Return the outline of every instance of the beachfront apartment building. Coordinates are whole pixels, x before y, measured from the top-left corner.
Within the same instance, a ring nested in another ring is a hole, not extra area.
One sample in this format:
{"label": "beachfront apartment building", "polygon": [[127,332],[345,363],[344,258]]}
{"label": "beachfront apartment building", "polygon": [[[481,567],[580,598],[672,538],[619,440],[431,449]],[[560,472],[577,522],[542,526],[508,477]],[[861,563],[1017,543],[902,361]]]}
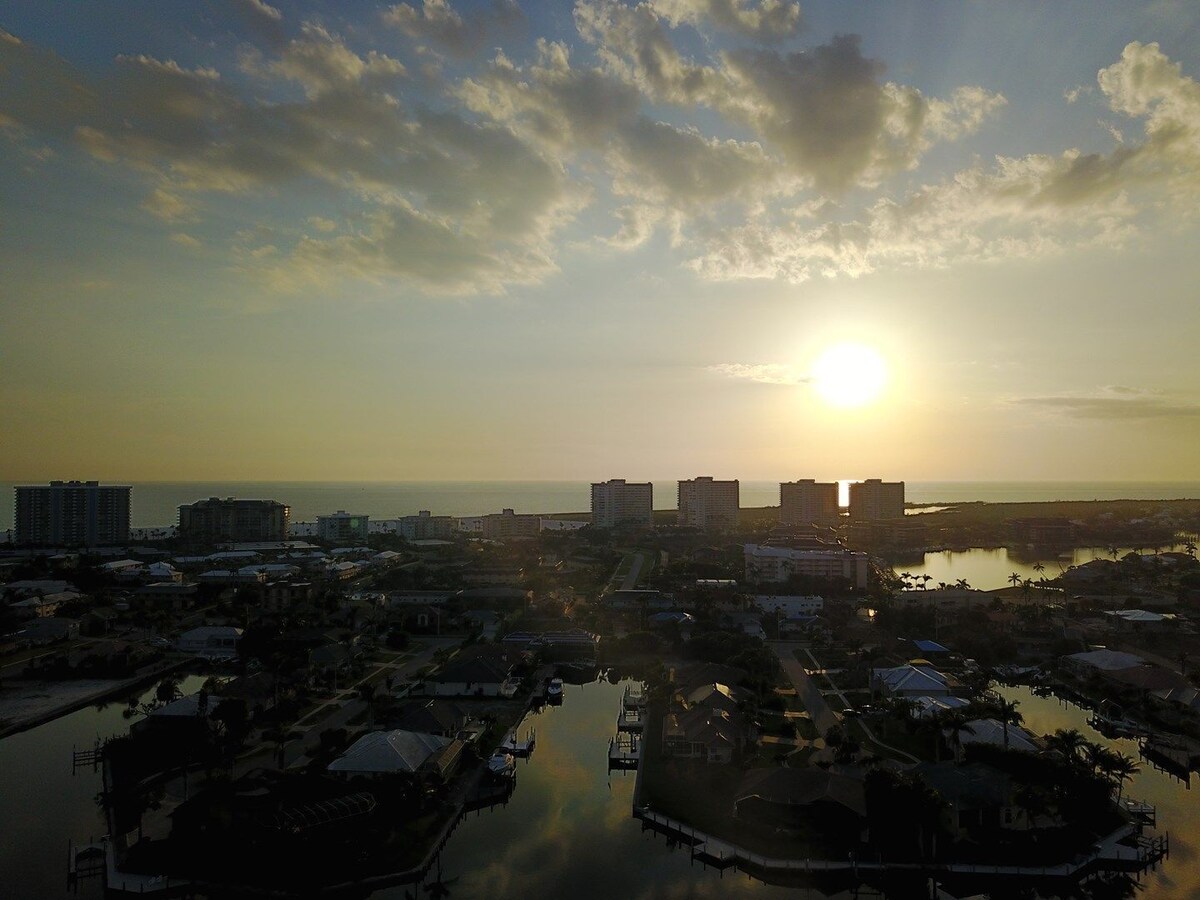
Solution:
{"label": "beachfront apartment building", "polygon": [[688,480],[678,480],[678,525],[705,529],[727,529],[737,526],[740,506],[739,480],[715,480],[709,475]]}
{"label": "beachfront apartment building", "polygon": [[435,516],[428,510],[421,510],[415,515],[409,515],[403,516],[396,520],[396,528],[399,535],[407,540],[444,540],[452,538],[459,529],[459,523],[454,517],[441,515]]}
{"label": "beachfront apartment building", "polygon": [[652,524],[653,504],[653,483],[630,483],[622,479],[611,479],[605,483],[591,483],[591,510],[593,527],[608,528],[627,525],[638,526],[648,526]]}
{"label": "beachfront apartment building", "polygon": [[366,544],[369,532],[369,516],[360,514],[350,514],[343,510],[338,510],[334,515],[317,515],[317,534],[320,539],[331,542],[344,542],[348,541]]}
{"label": "beachfront apartment building", "polygon": [[793,576],[809,577],[833,580],[844,579],[854,588],[863,589],[868,586],[869,562],[867,553],[838,547],[810,548],[746,544],[744,548],[745,578],[750,583],[783,583]]}
{"label": "beachfront apartment building", "polygon": [[875,520],[898,519],[904,517],[905,493],[905,482],[884,482],[880,479],[869,479],[864,481],[851,483],[849,487],[849,516],[851,520]]}
{"label": "beachfront apartment building", "polygon": [[220,498],[214,497],[179,507],[179,534],[187,541],[199,544],[210,544],[222,542],[259,542],[286,541],[291,510],[287,505],[275,500]]}
{"label": "beachfront apartment building", "polygon": [[809,478],[795,481],[780,483],[780,523],[786,525],[835,524],[841,515],[838,500],[838,484],[834,482],[824,483]]}
{"label": "beachfront apartment building", "polygon": [[498,514],[489,514],[482,517],[482,529],[483,537],[492,540],[536,538],[540,532],[541,516],[534,514],[516,514],[512,508],[505,508]]}
{"label": "beachfront apartment building", "polygon": [[50,546],[93,546],[124,543],[129,540],[130,520],[131,486],[102,485],[97,481],[52,481],[47,485],[15,486],[15,516],[14,541],[19,544]]}

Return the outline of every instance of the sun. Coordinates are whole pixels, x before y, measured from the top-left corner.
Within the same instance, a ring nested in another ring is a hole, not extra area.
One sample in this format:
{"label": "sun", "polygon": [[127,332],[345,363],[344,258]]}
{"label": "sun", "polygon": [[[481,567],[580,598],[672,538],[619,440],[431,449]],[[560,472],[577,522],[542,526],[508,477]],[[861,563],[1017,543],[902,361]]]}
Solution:
{"label": "sun", "polygon": [[888,376],[887,367],[881,355],[871,347],[854,343],[843,343],[831,347],[824,351],[816,361],[812,371],[812,383],[819,396],[828,404],[841,408],[852,408],[866,405],[878,397],[886,385]]}

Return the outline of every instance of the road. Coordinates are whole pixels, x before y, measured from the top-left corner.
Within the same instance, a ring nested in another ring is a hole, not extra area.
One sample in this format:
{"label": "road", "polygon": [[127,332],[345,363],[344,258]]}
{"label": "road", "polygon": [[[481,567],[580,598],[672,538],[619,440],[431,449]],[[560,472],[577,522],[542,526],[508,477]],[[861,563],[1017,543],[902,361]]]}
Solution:
{"label": "road", "polygon": [[793,650],[799,646],[793,642],[769,642],[769,646],[778,658],[785,673],[791,681],[818,731],[819,735],[824,736],[829,729],[840,724],[840,719],[829,706],[815,682],[809,677],[804,668],[794,657]]}

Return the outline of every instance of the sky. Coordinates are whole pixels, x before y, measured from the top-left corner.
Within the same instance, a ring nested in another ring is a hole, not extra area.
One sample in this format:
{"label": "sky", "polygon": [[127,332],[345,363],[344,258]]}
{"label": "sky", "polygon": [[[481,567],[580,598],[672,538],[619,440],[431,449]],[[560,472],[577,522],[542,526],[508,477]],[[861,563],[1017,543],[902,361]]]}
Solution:
{"label": "sky", "polygon": [[878,477],[915,480],[1166,480],[1195,478],[1200,419],[1200,225],[1200,5],[1190,2],[824,2],[781,0],[282,2],[219,0],[182,4],[95,1],[0,5],[0,479],[343,480]]}

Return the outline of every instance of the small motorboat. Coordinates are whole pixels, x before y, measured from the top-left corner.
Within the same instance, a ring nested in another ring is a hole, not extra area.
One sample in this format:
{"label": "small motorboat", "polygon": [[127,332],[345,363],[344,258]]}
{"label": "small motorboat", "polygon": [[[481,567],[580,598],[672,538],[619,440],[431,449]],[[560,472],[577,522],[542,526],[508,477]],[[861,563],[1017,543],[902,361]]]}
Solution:
{"label": "small motorboat", "polygon": [[548,700],[553,701],[561,701],[563,694],[563,679],[556,677],[551,679],[546,688],[546,695]]}

